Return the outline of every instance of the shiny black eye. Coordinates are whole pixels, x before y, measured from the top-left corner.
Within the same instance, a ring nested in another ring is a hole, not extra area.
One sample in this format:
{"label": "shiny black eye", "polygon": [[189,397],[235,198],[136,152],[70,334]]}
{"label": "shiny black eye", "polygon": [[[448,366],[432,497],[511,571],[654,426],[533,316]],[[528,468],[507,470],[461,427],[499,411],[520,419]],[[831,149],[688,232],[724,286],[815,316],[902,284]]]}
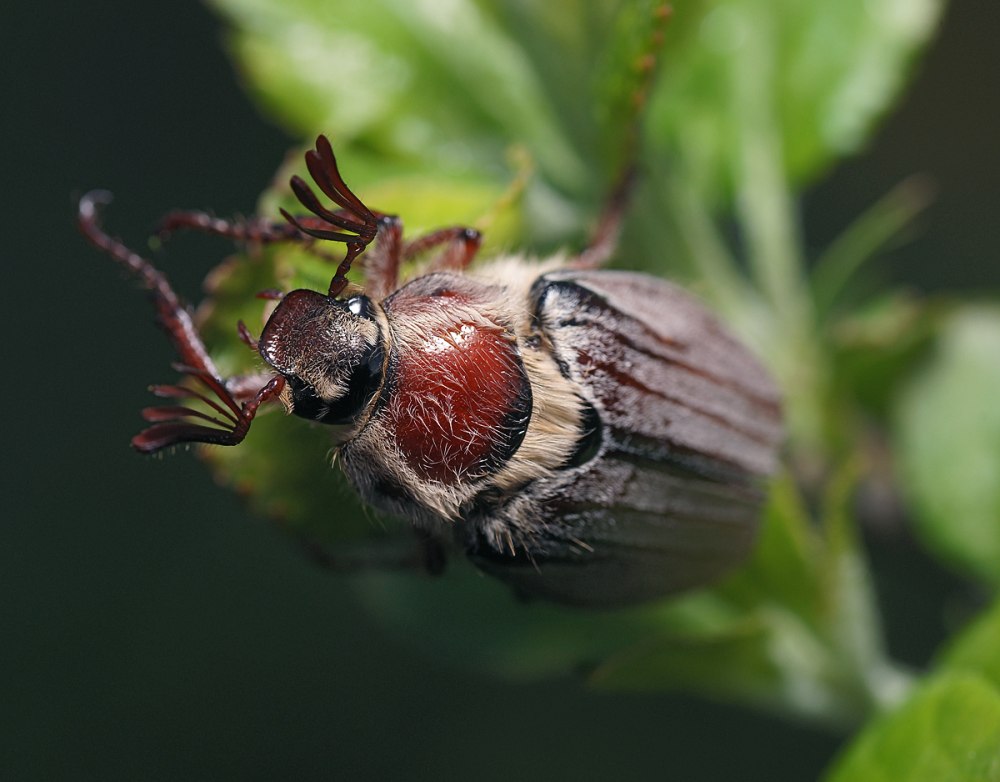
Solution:
{"label": "shiny black eye", "polygon": [[354,315],[370,320],[375,320],[375,311],[371,301],[367,296],[355,296],[346,301],[347,309]]}

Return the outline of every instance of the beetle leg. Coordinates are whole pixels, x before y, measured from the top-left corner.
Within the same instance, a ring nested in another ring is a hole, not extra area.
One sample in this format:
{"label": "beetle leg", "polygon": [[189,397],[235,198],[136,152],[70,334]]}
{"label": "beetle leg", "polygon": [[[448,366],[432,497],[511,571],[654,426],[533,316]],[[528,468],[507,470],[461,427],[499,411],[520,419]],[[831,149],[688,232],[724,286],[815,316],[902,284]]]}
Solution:
{"label": "beetle leg", "polygon": [[252,396],[245,390],[240,391],[241,398],[247,400],[240,404],[224,382],[209,355],[189,313],[163,274],[148,261],[105,232],[100,225],[99,207],[111,201],[111,194],[105,191],[95,191],[85,195],[79,203],[78,224],[83,234],[94,246],[108,254],[136,277],[150,292],[158,322],[166,332],[180,359],[177,369],[203,386],[207,393],[182,385],[154,386],[152,392],[163,399],[199,399],[211,412],[180,406],[165,406],[145,409],[142,416],[153,425],[132,439],[133,448],[150,453],[181,442],[198,442],[232,445],[242,441],[260,404],[277,396],[284,386],[284,378],[269,376]]}
{"label": "beetle leg", "polygon": [[377,241],[365,257],[364,264],[367,294],[376,301],[383,299],[398,288],[399,270],[403,249],[402,238],[403,227],[401,219],[393,215],[379,215],[379,225]]}
{"label": "beetle leg", "polygon": [[218,374],[199,336],[189,313],[171,287],[166,277],[147,260],[128,248],[119,240],[105,233],[101,227],[99,213],[100,207],[110,202],[113,196],[107,191],[92,191],[81,198],[79,205],[78,224],[85,237],[95,246],[108,254],[140,280],[151,293],[158,320],[168,334],[183,363],[214,376]]}
{"label": "beetle leg", "polygon": [[[179,210],[168,213],[156,224],[153,233],[162,243],[170,240],[176,232],[188,230],[227,238],[236,243],[259,246],[282,242],[300,244],[303,250],[327,262],[339,263],[339,259],[319,249],[317,239],[286,220],[275,222],[260,218],[246,219],[234,218],[226,219],[201,211]],[[326,221],[313,215],[295,215],[296,223],[312,231],[322,230],[330,224]],[[345,209],[335,210],[334,215],[343,216],[348,213]]]}
{"label": "beetle leg", "polygon": [[585,269],[593,269],[606,265],[617,249],[622,223],[635,182],[635,168],[633,166],[624,172],[616,186],[611,192],[588,244],[575,258],[570,260],[567,265],[572,268]]}
{"label": "beetle leg", "polygon": [[225,379],[224,384],[227,391],[236,402],[242,403],[250,401],[257,393],[263,387],[274,377],[273,373],[267,372],[255,372],[235,376]]}
{"label": "beetle leg", "polygon": [[438,248],[444,247],[423,272],[428,273],[447,270],[463,270],[472,262],[481,244],[481,234],[474,229],[458,226],[438,230],[404,243],[402,239],[403,228],[401,220],[396,216],[377,213],[379,219],[378,237],[374,246],[368,251],[364,263],[367,293],[375,300],[381,300],[398,288],[400,264]]}
{"label": "beetle leg", "polygon": [[[247,401],[237,408],[233,398],[219,380],[199,373],[187,372],[192,377],[202,382],[221,399],[230,401],[235,410],[231,413],[204,395],[187,388],[176,386],[155,386],[151,389],[157,396],[172,397],[198,398],[220,413],[219,417],[182,406],[169,406],[145,408],[142,413],[144,419],[153,424],[136,435],[131,441],[134,448],[145,453],[153,453],[167,447],[187,442],[221,445],[237,445],[244,439],[261,404],[276,398],[284,388],[286,380],[281,375],[274,376]],[[207,425],[194,421],[205,421]]]}
{"label": "beetle leg", "polygon": [[316,141],[315,148],[306,152],[305,157],[308,170],[316,186],[340,208],[331,210],[323,206],[311,187],[299,176],[290,177],[290,186],[295,196],[312,215],[293,215],[283,209],[279,210],[286,221],[282,223],[258,218],[249,220],[226,220],[201,211],[177,211],[169,213],[157,224],[156,235],[163,241],[179,230],[194,230],[240,241],[263,244],[285,241],[299,241],[311,247],[315,239],[341,242],[347,245],[347,252],[331,281],[329,292],[332,297],[338,294],[347,286],[346,276],[353,262],[375,238],[387,216],[369,209],[348,187],[340,174],[332,148],[327,138],[321,134]]}
{"label": "beetle leg", "polygon": [[[303,241],[306,237],[292,225],[286,222],[276,222],[260,219],[250,219],[246,220],[220,218],[203,211],[178,210],[167,213],[157,224],[153,233],[162,241],[166,241],[179,231],[190,230],[228,238],[236,242],[244,242],[256,244],[266,244],[282,241]],[[316,218],[315,223],[321,222]]]}
{"label": "beetle leg", "polygon": [[[176,233],[187,230],[223,237],[238,242],[257,244],[268,244],[278,242],[299,242],[310,244],[315,241],[314,234],[330,228],[330,219],[311,215],[294,215],[294,223],[287,221],[273,221],[261,218],[221,218],[207,212],[196,210],[175,210],[164,215],[154,227],[153,234],[162,241],[167,241]],[[338,220],[338,227],[354,230],[353,213],[345,209],[338,209],[329,211],[330,216]],[[325,235],[318,238],[331,238]],[[381,213],[372,213],[379,217]]]}
{"label": "beetle leg", "polygon": [[439,247],[443,247],[442,251],[436,256],[428,266],[426,273],[448,270],[464,270],[474,259],[481,245],[482,239],[481,233],[474,229],[462,226],[455,226],[434,231],[407,243],[403,252],[403,259],[408,260]]}
{"label": "beetle leg", "polygon": [[591,269],[603,266],[613,255],[616,250],[623,220],[636,180],[637,160],[641,143],[641,129],[650,90],[654,82],[658,60],[658,52],[663,42],[664,28],[671,15],[670,5],[662,4],[655,9],[650,22],[651,26],[649,37],[643,50],[634,63],[635,88],[632,93],[620,156],[621,163],[619,171],[610,190],[595,229],[586,247],[568,265],[573,268]]}

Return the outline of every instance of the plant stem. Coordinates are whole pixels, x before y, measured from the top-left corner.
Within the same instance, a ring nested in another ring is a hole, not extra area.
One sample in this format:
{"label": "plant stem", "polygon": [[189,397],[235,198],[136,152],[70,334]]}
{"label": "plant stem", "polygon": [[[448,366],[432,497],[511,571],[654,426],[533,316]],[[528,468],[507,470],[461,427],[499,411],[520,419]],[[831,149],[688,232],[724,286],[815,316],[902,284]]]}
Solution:
{"label": "plant stem", "polygon": [[823,322],[850,281],[863,264],[910,224],[918,213],[928,205],[932,188],[925,178],[915,176],[907,179],[885,195],[849,226],[819,258],[813,270],[812,287],[818,321]]}
{"label": "plant stem", "polygon": [[737,213],[744,233],[750,274],[770,310],[768,357],[786,395],[786,412],[790,440],[798,467],[807,472],[821,471],[825,453],[823,415],[827,377],[827,369],[817,336],[811,300],[805,279],[803,253],[797,223],[797,212],[785,170],[783,137],[775,91],[778,81],[776,70],[777,33],[773,16],[766,13],[740,19],[741,45],[738,57],[731,58],[731,104],[738,131],[738,152],[734,179],[738,184]]}
{"label": "plant stem", "polygon": [[778,112],[773,88],[777,81],[773,57],[776,50],[775,33],[769,16],[765,14],[743,25],[744,43],[739,56],[732,58],[732,79],[734,109],[740,123],[737,180],[740,186],[737,208],[745,233],[751,273],[761,291],[769,301],[784,328],[800,331],[809,325],[809,304],[803,274],[801,243],[796,224],[794,204],[785,174],[782,133],[777,118]]}

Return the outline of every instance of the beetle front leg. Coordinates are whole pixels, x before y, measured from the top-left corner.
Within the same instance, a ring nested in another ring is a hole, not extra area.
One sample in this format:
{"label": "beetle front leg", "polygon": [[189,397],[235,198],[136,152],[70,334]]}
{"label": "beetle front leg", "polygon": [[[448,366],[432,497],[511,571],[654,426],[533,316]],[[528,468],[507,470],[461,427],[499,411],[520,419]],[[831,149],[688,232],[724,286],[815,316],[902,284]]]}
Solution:
{"label": "beetle front leg", "polygon": [[606,264],[616,251],[622,224],[635,184],[643,118],[655,77],[660,49],[663,43],[664,29],[672,13],[669,5],[664,4],[657,7],[651,16],[649,35],[642,51],[634,63],[634,89],[631,94],[627,122],[623,136],[620,154],[620,168],[609,192],[594,230],[586,247],[568,264],[571,268],[594,269]]}
{"label": "beetle front leg", "polygon": [[435,249],[443,248],[422,273],[452,270],[464,270],[474,258],[481,244],[481,234],[475,229],[459,226],[437,230],[404,243],[402,239],[403,227],[400,219],[392,215],[380,215],[377,241],[365,258],[366,289],[369,296],[377,301],[385,298],[399,287],[399,270],[402,262],[411,260]]}
{"label": "beetle front leg", "polygon": [[[315,184],[338,208],[330,209],[323,205],[308,183],[299,176],[292,176],[289,184],[296,199],[312,214],[294,215],[281,208],[285,223],[274,222],[258,218],[249,220],[227,220],[199,211],[177,211],[166,214],[155,232],[163,241],[179,230],[193,230],[225,237],[237,241],[265,244],[277,242],[299,242],[316,255],[327,258],[326,254],[314,247],[316,240],[339,242],[346,245],[347,251],[337,267],[329,287],[329,296],[336,297],[348,286],[347,275],[354,261],[378,235],[380,230],[391,229],[395,218],[369,209],[348,187],[341,176],[330,142],[321,134],[305,156],[306,165]],[[375,285],[391,291],[398,276],[400,235],[388,237],[381,262],[376,261]]]}
{"label": "beetle front leg", "polygon": [[367,252],[364,262],[366,292],[375,301],[381,300],[397,289],[399,282],[399,271],[403,249],[402,238],[403,226],[399,216],[379,214],[378,233],[374,246]]}
{"label": "beetle front leg", "polygon": [[251,219],[230,219],[220,218],[207,212],[192,210],[178,210],[167,213],[156,225],[153,234],[162,241],[168,240],[177,232],[188,230],[227,238],[235,242],[243,242],[257,244],[267,244],[282,241],[302,241],[307,238],[294,226],[285,221],[277,222],[257,218]]}
{"label": "beetle front leg", "polygon": [[625,171],[609,196],[588,245],[573,259],[567,265],[572,268],[585,269],[595,269],[604,265],[610,260],[617,248],[623,220],[635,182],[635,170],[633,166]]}
{"label": "beetle front leg", "polygon": [[222,400],[232,402],[226,409],[204,395],[182,386],[154,386],[150,389],[155,395],[167,398],[197,398],[209,405],[219,416],[215,416],[182,406],[149,407],[142,411],[143,418],[152,425],[133,437],[131,443],[134,448],[144,453],[153,453],[171,446],[187,442],[233,446],[243,441],[261,404],[277,398],[285,386],[284,376],[274,376],[247,401],[237,407],[235,401],[218,379],[191,372],[185,373],[202,382]]}
{"label": "beetle front leg", "polygon": [[271,372],[255,372],[251,373],[238,375],[225,379],[224,384],[226,390],[236,402],[241,404],[251,401],[256,395],[275,375]]}
{"label": "beetle front leg", "polygon": [[[261,246],[280,242],[299,243],[309,251],[328,260],[332,258],[316,249],[317,239],[303,232],[303,228],[315,231],[328,227],[328,222],[318,217],[295,215],[296,225],[285,220],[278,222],[260,218],[221,218],[207,212],[195,210],[176,210],[166,214],[154,227],[153,233],[161,242],[165,242],[181,231],[190,231],[222,237],[237,243]],[[333,213],[342,216],[348,214],[347,210],[337,210]]]}
{"label": "beetle front leg", "polygon": [[242,403],[235,398],[213,363],[188,311],[170,285],[166,277],[147,260],[104,231],[100,224],[100,207],[110,202],[111,194],[105,191],[94,191],[84,196],[79,203],[78,224],[83,234],[94,246],[108,254],[137,278],[150,293],[158,322],[167,334],[180,360],[174,367],[207,390],[207,394],[187,385],[162,385],[151,388],[155,395],[170,399],[198,399],[207,406],[209,412],[178,405],[147,408],[142,415],[152,425],[133,438],[132,443],[137,450],[150,453],[184,442],[235,445],[243,440],[260,405],[277,397],[284,387],[284,377],[271,375],[251,396],[245,389],[241,390]]}
{"label": "beetle front leg", "polygon": [[407,244],[404,250],[404,259],[409,260],[436,248],[443,247],[440,253],[431,261],[425,273],[450,270],[461,271],[468,267],[477,254],[482,242],[482,234],[477,230],[462,226],[456,226],[437,230],[419,237]]}

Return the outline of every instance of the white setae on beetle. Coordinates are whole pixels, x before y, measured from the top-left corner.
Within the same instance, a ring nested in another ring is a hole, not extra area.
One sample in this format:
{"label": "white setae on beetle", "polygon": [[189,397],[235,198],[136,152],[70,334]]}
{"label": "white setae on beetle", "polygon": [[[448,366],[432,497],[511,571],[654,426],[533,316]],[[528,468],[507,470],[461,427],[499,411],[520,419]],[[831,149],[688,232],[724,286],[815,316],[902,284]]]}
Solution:
{"label": "white setae on beetle", "polygon": [[[339,465],[367,504],[410,521],[430,551],[459,548],[482,570],[507,582],[523,595],[586,606],[624,605],[709,583],[743,560],[751,549],[763,496],[762,481],[775,468],[782,428],[780,397],[766,369],[705,307],[675,285],[645,274],[599,269],[613,247],[625,195],[612,198],[590,248],[572,259],[531,262],[515,255],[471,266],[481,238],[472,229],[448,228],[405,243],[398,218],[369,210],[342,180],[330,143],[322,135],[305,157],[314,184],[337,206],[327,209],[304,179],[292,177],[291,189],[310,214],[279,221],[228,222],[195,211],[168,214],[162,230],[197,229],[252,242],[344,242],[348,250],[327,291],[298,290],[270,296],[279,300],[257,340],[239,323],[240,335],[262,357],[265,371],[233,378],[220,377],[190,315],[160,271],[100,228],[99,208],[110,196],[98,190],[80,200],[79,225],[88,239],[136,275],[151,293],[158,319],[175,346],[187,384],[153,387],[161,398],[202,400],[198,409],[175,403],[142,411],[150,426],[133,439],[134,448],[149,453],[183,442],[236,445],[244,439],[260,406],[278,402],[289,412],[330,427]],[[346,274],[367,246],[365,293],[349,289]],[[400,284],[400,263],[427,254],[430,258],[419,275]]]}

